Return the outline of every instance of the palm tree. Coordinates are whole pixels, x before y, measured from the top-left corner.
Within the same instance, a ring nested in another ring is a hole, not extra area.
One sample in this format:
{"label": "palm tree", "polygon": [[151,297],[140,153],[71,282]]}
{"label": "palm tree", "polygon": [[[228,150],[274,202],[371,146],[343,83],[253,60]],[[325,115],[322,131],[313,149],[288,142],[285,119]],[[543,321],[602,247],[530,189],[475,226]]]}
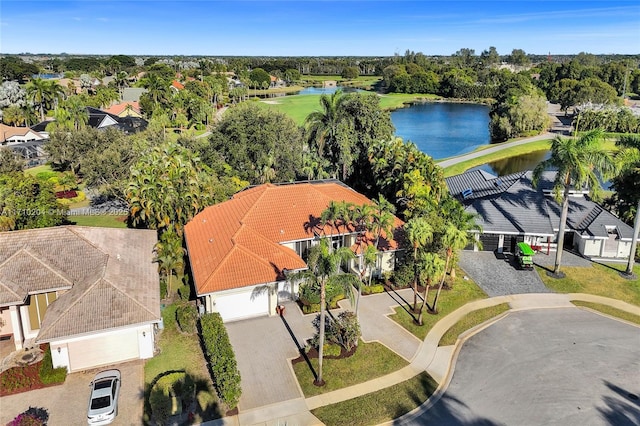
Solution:
{"label": "palm tree", "polygon": [[335,227],[337,230],[337,223],[339,219],[340,215],[339,203],[331,200],[328,206],[321,214],[320,218],[323,229],[322,231],[325,236],[326,234],[325,228],[330,225],[330,236],[331,248],[333,248],[333,231]]}
{"label": "palm tree", "polygon": [[[640,173],[640,137],[636,135],[629,135],[619,139],[615,144],[623,148],[617,154],[616,159],[621,171],[622,176],[634,173]],[[633,276],[633,271],[635,260],[635,256],[637,248],[638,235],[640,232],[640,196],[637,196],[637,201],[634,224],[632,243],[626,270],[625,274],[629,276]]]}
{"label": "palm tree", "polygon": [[578,138],[565,138],[558,136],[552,141],[550,158],[540,163],[534,170],[532,182],[534,187],[536,187],[544,171],[548,169],[557,169],[553,185],[554,197],[557,202],[562,205],[557,242],[557,250],[553,274],[559,276],[569,204],[569,196],[572,189],[588,187],[592,198],[598,199],[601,191],[601,187],[597,176],[610,176],[615,170],[613,158],[610,152],[602,148],[603,133],[600,129],[587,132]]}
{"label": "palm tree", "polygon": [[75,130],[78,130],[84,127],[88,122],[89,117],[88,112],[86,108],[83,104],[81,99],[77,96],[73,96],[64,101],[64,108],[67,112]]}
{"label": "palm tree", "polygon": [[377,252],[376,248],[372,245],[367,245],[363,251],[360,256],[360,282],[358,286],[358,293],[356,303],[356,307],[355,312],[357,317],[358,315],[360,303],[360,299],[362,292],[362,287],[364,284],[364,278],[367,272],[371,275],[376,264],[377,258]]}
{"label": "palm tree", "polygon": [[308,115],[305,121],[310,145],[315,147],[320,158],[324,158],[326,154],[331,160],[332,164],[341,164],[344,178],[348,167],[346,155],[351,149],[348,134],[348,126],[345,124],[351,120],[343,107],[346,99],[341,90],[339,90],[330,95],[323,94],[320,98],[321,110],[317,110]]}
{"label": "palm tree", "polygon": [[428,294],[432,280],[440,276],[440,274],[444,274],[445,268],[444,262],[437,253],[430,253],[426,252],[421,254],[418,259],[419,269],[419,275],[424,278],[425,284],[425,289],[422,303],[419,309],[418,320],[418,325],[423,325],[423,320],[422,322],[423,314],[427,302]]}
{"label": "palm tree", "polygon": [[417,311],[418,297],[418,291],[417,287],[418,279],[418,251],[423,248],[432,241],[433,235],[433,229],[427,220],[422,217],[416,217],[409,220],[404,227],[407,238],[413,248],[414,264],[414,278],[413,282],[414,298],[413,309],[415,313]]}
{"label": "palm tree", "polygon": [[450,222],[445,229],[445,231],[442,237],[442,243],[446,252],[446,260],[443,274],[435,297],[433,303],[432,311],[437,313],[437,304],[445,279],[448,268],[455,251],[464,248],[467,244],[470,236],[468,230],[460,229],[454,224]]}
{"label": "palm tree", "polygon": [[[368,231],[372,232],[375,240],[374,246],[378,252],[380,240],[383,232],[387,241],[393,240],[394,219],[395,207],[380,194],[378,200],[373,199],[373,205],[370,216],[371,220],[368,225]],[[372,272],[369,276],[369,284],[370,286],[373,274]]]}
{"label": "palm tree", "polygon": [[161,103],[166,102],[170,97],[170,91],[168,82],[167,82],[156,74],[149,74],[145,79],[142,86],[147,89],[149,96],[152,101],[154,105],[154,109]]}
{"label": "palm tree", "polygon": [[319,285],[320,291],[320,321],[318,355],[318,376],[315,383],[318,385],[324,384],[322,375],[323,357],[323,350],[325,335],[326,287],[329,284],[341,286],[352,300],[352,290],[353,286],[357,281],[357,277],[353,274],[339,274],[339,267],[341,263],[346,262],[356,257],[350,249],[344,247],[332,250],[327,238],[321,238],[319,243],[311,247],[308,259],[308,269],[297,273],[291,274],[287,279],[293,282],[302,281],[307,285]]}
{"label": "palm tree", "polygon": [[63,92],[61,87],[57,82],[36,78],[29,82],[26,87],[27,95],[28,99],[38,106],[41,121],[45,120],[44,110],[50,108],[54,102],[61,97]]}

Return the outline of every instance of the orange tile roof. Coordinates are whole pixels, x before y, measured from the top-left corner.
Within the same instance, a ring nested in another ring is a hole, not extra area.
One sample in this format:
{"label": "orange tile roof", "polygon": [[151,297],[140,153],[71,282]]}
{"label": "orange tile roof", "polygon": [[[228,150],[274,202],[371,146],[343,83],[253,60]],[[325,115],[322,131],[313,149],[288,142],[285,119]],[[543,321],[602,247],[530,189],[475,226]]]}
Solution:
{"label": "orange tile roof", "polygon": [[[319,217],[331,201],[343,201],[360,205],[371,202],[367,197],[338,182],[318,182],[277,185],[268,184],[257,186],[235,194],[232,199],[207,208],[193,218],[185,227],[185,235],[192,271],[198,294],[237,288],[283,280],[283,270],[302,269],[307,267],[304,261],[291,249],[280,243],[310,239],[324,231],[330,233],[330,227],[324,230],[319,226]],[[398,249],[398,242],[381,239],[381,249]],[[402,227],[403,222],[395,218],[396,232]],[[344,227],[333,231],[334,235],[345,232]],[[365,240],[371,242],[372,236]]]}
{"label": "orange tile roof", "polygon": [[139,101],[127,101],[117,104],[113,105],[104,111],[115,115],[119,115],[123,112],[129,107],[134,111],[139,114],[140,110]]}
{"label": "orange tile roof", "polygon": [[38,135],[38,132],[34,131],[28,127],[22,127],[10,126],[0,123],[0,137],[2,137],[1,142],[3,142],[10,138],[14,136],[23,136],[30,132],[34,133],[34,134]]}
{"label": "orange tile roof", "polygon": [[179,90],[183,90],[184,89],[184,85],[176,80],[173,80],[171,84],[173,87]]}

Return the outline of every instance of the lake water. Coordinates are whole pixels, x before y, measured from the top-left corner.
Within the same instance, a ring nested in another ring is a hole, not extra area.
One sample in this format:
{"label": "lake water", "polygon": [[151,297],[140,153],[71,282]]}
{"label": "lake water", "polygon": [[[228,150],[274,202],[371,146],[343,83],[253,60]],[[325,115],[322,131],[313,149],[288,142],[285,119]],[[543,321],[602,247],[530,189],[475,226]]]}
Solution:
{"label": "lake water", "polygon": [[391,118],[396,130],[396,135],[416,144],[419,149],[437,160],[459,155],[469,152],[480,146],[490,143],[489,127],[489,106],[475,104],[430,102],[414,104],[405,108],[396,110],[391,113]]}

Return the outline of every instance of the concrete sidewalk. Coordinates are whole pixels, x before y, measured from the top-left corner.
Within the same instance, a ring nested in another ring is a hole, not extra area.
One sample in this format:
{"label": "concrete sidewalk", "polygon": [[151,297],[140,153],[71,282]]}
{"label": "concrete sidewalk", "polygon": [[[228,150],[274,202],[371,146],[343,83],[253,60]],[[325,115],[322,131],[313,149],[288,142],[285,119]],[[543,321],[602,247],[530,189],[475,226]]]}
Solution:
{"label": "concrete sidewalk", "polygon": [[[541,294],[524,294],[501,296],[475,301],[464,305],[437,322],[427,335],[409,365],[393,373],[356,385],[304,399],[297,399],[254,409],[240,414],[239,416],[208,424],[241,425],[273,425],[282,424],[311,425],[322,424],[309,411],[319,407],[355,398],[405,381],[426,370],[440,385],[434,396],[443,394],[447,380],[452,375],[456,350],[460,348],[460,339],[455,346],[437,347],[440,339],[448,329],[470,312],[508,302],[512,311],[539,309],[570,308],[579,309],[570,301],[577,300],[604,304],[640,316],[640,307],[614,299],[586,294],[565,294],[543,293]],[[506,313],[462,334],[475,333],[503,317]]]}

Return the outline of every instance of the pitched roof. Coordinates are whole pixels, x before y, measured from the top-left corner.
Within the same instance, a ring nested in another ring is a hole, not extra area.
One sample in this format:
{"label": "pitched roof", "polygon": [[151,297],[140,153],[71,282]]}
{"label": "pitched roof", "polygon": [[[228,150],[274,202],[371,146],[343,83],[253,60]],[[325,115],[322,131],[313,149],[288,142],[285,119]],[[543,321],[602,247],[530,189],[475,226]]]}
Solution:
{"label": "pitched roof", "polygon": [[[336,181],[319,181],[291,184],[276,185],[270,184],[260,185],[235,194],[232,199],[207,208],[193,218],[185,227],[185,236],[192,270],[198,294],[273,282],[284,279],[282,271],[307,268],[305,262],[291,249],[281,243],[311,239],[324,232],[320,225],[320,215],[332,201],[344,201],[359,205],[372,203],[367,197]],[[398,242],[384,240],[381,246],[387,249],[398,249]],[[402,225],[402,221],[396,218],[395,225],[398,229]],[[334,235],[346,231],[342,228],[333,231]]]}
{"label": "pitched roof", "polygon": [[38,139],[45,139],[45,137],[41,135],[35,130],[29,127],[22,127],[10,126],[0,123],[0,142],[4,142],[15,136],[24,136],[31,132],[34,137]]}
{"label": "pitched roof", "polygon": [[173,80],[171,84],[171,86],[178,90],[182,90],[184,89],[184,85],[176,80]]}
{"label": "pitched roof", "polygon": [[[532,171],[526,171],[500,177],[482,171],[476,170],[447,178],[446,181],[451,194],[465,205],[468,212],[479,215],[476,221],[486,233],[523,234],[551,236],[557,232],[560,216],[560,206],[547,192],[552,189],[556,171],[544,171],[535,190],[532,185]],[[581,235],[607,238],[606,226],[615,226],[621,239],[630,239],[633,233],[632,228],[579,192],[569,198],[569,211],[567,221],[568,230],[573,230]]]}
{"label": "pitched roof", "polygon": [[59,290],[58,299],[48,307],[36,341],[40,342],[134,324],[158,321],[160,317],[159,302],[159,279],[156,266],[153,262],[153,250],[157,239],[155,231],[66,226],[0,233],[0,306],[23,304],[28,295]]}
{"label": "pitched roof", "polygon": [[121,103],[113,105],[104,111],[117,116],[118,116],[129,108],[131,110],[139,114],[140,114],[140,107],[138,101],[126,101]]}

